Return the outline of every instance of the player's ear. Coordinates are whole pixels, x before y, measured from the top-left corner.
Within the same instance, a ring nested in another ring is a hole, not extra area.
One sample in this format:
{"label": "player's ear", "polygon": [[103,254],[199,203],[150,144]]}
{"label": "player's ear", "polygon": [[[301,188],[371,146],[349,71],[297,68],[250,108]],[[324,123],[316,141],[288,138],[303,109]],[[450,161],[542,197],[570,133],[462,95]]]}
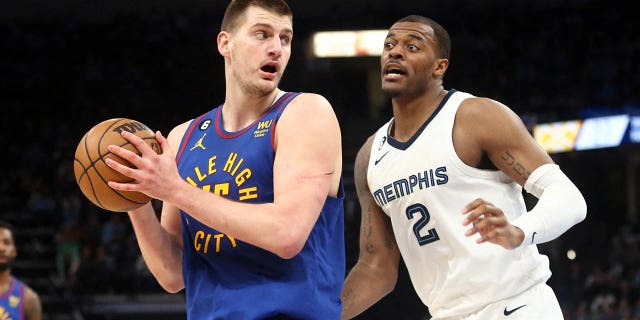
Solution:
{"label": "player's ear", "polygon": [[13,243],[13,247],[9,254],[12,259],[16,258],[18,254],[18,250],[15,244],[15,240]]}
{"label": "player's ear", "polygon": [[217,45],[219,53],[224,57],[228,57],[229,55],[229,41],[230,35],[229,33],[225,31],[221,31],[218,35],[217,40]]}
{"label": "player's ear", "polygon": [[434,71],[434,76],[437,77],[443,77],[447,69],[449,64],[449,60],[444,58],[442,59],[437,59],[435,65]]}

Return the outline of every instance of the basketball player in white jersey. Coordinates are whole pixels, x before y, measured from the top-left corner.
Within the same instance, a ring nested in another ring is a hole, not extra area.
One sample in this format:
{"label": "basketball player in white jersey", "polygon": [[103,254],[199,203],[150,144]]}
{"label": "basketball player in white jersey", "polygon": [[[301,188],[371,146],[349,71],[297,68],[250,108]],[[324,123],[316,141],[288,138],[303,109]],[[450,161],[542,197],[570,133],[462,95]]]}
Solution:
{"label": "basketball player in white jersey", "polygon": [[[536,245],[555,238],[586,217],[586,203],[581,193],[531,136],[517,115],[501,103],[443,87],[443,78],[449,64],[450,37],[444,28],[429,18],[412,15],[399,20],[389,29],[381,59],[383,92],[392,99],[393,118],[368,139],[357,155],[355,166],[355,183],[362,211],[359,260],[347,276],[342,293],[343,308],[342,319],[350,319],[365,310],[391,291],[396,283],[400,254],[407,266],[413,286],[434,319],[518,319],[545,320],[562,319],[562,312],[554,292],[545,282],[551,277],[548,258],[538,252]],[[527,213],[521,187],[538,198],[536,206]]]}

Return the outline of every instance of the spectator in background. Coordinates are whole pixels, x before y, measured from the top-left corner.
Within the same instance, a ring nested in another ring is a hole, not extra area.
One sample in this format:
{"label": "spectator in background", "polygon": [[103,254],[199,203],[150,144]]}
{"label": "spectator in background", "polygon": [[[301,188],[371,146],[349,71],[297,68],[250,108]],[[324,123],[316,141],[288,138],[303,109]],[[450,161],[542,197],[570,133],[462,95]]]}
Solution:
{"label": "spectator in background", "polygon": [[58,275],[57,279],[59,283],[65,283],[67,280],[72,282],[74,281],[76,272],[80,263],[81,250],[82,248],[83,230],[78,217],[74,217],[70,222],[63,225],[61,230],[56,235],[56,266]]}
{"label": "spectator in background", "polygon": [[38,295],[34,290],[11,274],[12,266],[17,255],[17,250],[15,246],[15,242],[14,233],[11,225],[4,221],[0,221],[0,319],[9,319],[42,320],[42,307],[40,299]]}

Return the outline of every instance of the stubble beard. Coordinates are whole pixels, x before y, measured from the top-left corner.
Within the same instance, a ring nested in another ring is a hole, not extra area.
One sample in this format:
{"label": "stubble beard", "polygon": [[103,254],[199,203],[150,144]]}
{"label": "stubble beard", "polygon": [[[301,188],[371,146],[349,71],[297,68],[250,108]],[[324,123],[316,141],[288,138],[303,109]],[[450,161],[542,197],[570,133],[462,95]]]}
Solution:
{"label": "stubble beard", "polygon": [[269,94],[275,90],[275,87],[268,87],[260,86],[256,84],[246,83],[240,83],[240,86],[244,92],[251,96],[257,97],[261,97]]}
{"label": "stubble beard", "polygon": [[382,88],[383,95],[387,98],[397,98],[403,96],[409,98],[418,96],[423,94],[426,92],[427,88],[426,84],[420,85],[424,82],[417,82],[408,82],[407,84],[400,86],[385,87],[383,83]]}
{"label": "stubble beard", "polygon": [[255,96],[260,97],[267,95],[274,91],[277,86],[277,81],[276,85],[270,86],[262,86],[257,83],[243,80],[237,72],[234,72],[234,76],[239,85],[243,92],[251,96]]}
{"label": "stubble beard", "polygon": [[0,263],[0,272],[3,272],[7,270],[11,269],[13,262],[13,260],[11,259],[5,262]]}
{"label": "stubble beard", "polygon": [[[280,79],[274,79],[275,85],[261,85],[258,80],[252,80],[255,75],[253,72],[243,72],[247,70],[247,69],[240,67],[234,66],[232,69],[232,73],[233,77],[243,92],[251,96],[257,97],[261,97],[267,95],[271,93],[276,89]],[[240,61],[239,57],[234,57],[236,61]]]}
{"label": "stubble beard", "polygon": [[383,95],[387,98],[395,98],[399,96],[403,93],[403,90],[401,89],[393,88],[385,88],[383,84],[382,89],[382,91]]}
{"label": "stubble beard", "polygon": [[400,96],[401,92],[400,90],[394,90],[382,89],[383,95],[387,98],[395,98],[399,96]]}

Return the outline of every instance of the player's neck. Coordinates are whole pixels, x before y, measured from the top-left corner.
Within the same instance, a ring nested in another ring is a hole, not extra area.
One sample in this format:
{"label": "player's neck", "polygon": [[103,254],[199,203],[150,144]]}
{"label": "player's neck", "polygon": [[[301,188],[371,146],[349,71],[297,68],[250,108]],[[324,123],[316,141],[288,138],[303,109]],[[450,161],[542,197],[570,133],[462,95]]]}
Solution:
{"label": "player's neck", "polygon": [[447,91],[440,85],[436,90],[431,90],[422,95],[410,97],[406,96],[397,97],[392,99],[394,121],[391,133],[394,138],[399,141],[408,141],[425,122],[435,111],[446,94]]}
{"label": "player's neck", "polygon": [[10,269],[9,269],[2,272],[0,272],[0,294],[5,293],[8,288],[10,284],[10,275],[11,277]]}
{"label": "player's neck", "polygon": [[243,129],[262,116],[265,111],[273,104],[281,91],[277,89],[268,94],[259,96],[242,93],[243,94],[228,94],[226,98],[222,109],[223,125],[225,130],[231,132],[235,132]]}

